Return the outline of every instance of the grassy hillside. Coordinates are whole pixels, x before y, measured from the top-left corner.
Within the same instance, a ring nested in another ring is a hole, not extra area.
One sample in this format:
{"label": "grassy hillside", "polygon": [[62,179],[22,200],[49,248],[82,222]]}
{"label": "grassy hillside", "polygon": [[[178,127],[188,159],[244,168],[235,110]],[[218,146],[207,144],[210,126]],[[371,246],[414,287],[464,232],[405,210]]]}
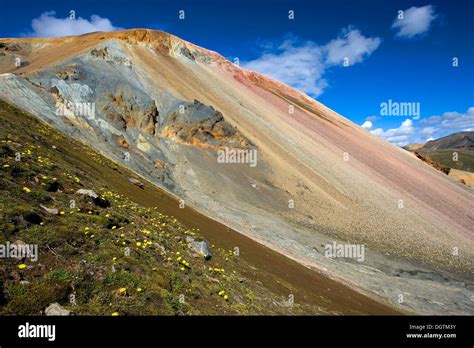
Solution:
{"label": "grassy hillside", "polygon": [[[181,210],[176,199],[84,145],[56,131],[38,119],[0,100],[0,226],[0,244],[17,241],[39,245],[39,260],[35,262],[28,260],[0,259],[0,314],[41,314],[49,304],[56,302],[76,314],[107,315],[268,314],[395,314],[394,310],[317,273],[186,207]],[[186,238],[198,241],[205,237],[209,242],[213,256],[208,261],[189,247]],[[79,189],[92,190],[100,196],[96,199],[76,193]],[[129,178],[139,179],[134,185]],[[71,294],[75,299],[75,304],[71,303]]]}
{"label": "grassy hillside", "polygon": [[[474,172],[474,147],[473,143],[474,139],[474,132],[469,132],[465,131],[451,134],[447,136],[434,140],[429,141],[424,144],[412,144],[402,147],[407,150],[418,153],[429,161],[436,162],[448,168],[470,172]],[[457,153],[457,157],[456,159],[455,153]]]}
{"label": "grassy hillside", "polygon": [[[450,168],[471,172],[474,172],[474,151],[468,150],[445,149],[441,149],[431,150],[422,148],[416,151],[426,157],[428,156],[432,160]],[[453,161],[453,152],[458,152],[458,157],[457,161]]]}
{"label": "grassy hillside", "polygon": [[[214,256],[207,261],[188,246],[185,238],[201,239],[198,230],[185,228],[175,217],[165,215],[155,208],[148,208],[133,202],[125,195],[112,190],[113,183],[127,185],[142,191],[146,190],[130,183],[128,179],[132,174],[83,145],[56,132],[47,125],[0,101],[0,220],[2,228],[0,243],[19,241],[40,246],[38,262],[28,260],[2,259],[0,265],[0,279],[4,290],[3,303],[0,307],[0,314],[39,314],[51,303],[57,302],[75,313],[96,315],[199,314],[300,313],[301,307],[296,304],[292,310],[284,304],[285,298],[272,293],[266,288],[246,279],[242,274],[250,268],[230,250],[211,247]],[[100,195],[98,199],[75,193],[80,189],[92,190]],[[21,154],[21,160],[15,161],[17,152]],[[48,212],[40,205],[58,212]],[[71,294],[75,297],[75,305],[70,300]],[[130,255],[125,254],[126,248],[130,248]]]}

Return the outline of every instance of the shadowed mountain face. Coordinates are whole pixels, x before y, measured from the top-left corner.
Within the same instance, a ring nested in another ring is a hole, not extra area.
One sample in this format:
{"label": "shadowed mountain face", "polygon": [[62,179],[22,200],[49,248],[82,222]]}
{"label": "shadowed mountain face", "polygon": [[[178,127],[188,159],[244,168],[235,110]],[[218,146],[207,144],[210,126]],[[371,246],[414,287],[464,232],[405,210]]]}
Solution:
{"label": "shadowed mountain face", "polygon": [[466,150],[470,150],[474,151],[474,132],[458,132],[445,137],[434,140],[428,141],[422,148],[428,150],[451,149]]}
{"label": "shadowed mountain face", "polygon": [[[456,182],[402,150],[376,137],[309,97],[281,83],[234,65],[219,55],[165,33],[146,30],[130,30],[55,39],[1,39],[0,74],[0,97],[37,116],[170,192],[207,215],[272,248],[396,306],[421,313],[474,313],[472,262],[474,258],[474,195],[472,189]],[[362,245],[366,248],[364,260],[325,257],[325,246],[334,242]],[[223,161],[218,160],[223,150],[228,154]],[[254,167],[249,160],[251,153],[257,161]],[[398,302],[399,294],[405,294],[403,304]]]}

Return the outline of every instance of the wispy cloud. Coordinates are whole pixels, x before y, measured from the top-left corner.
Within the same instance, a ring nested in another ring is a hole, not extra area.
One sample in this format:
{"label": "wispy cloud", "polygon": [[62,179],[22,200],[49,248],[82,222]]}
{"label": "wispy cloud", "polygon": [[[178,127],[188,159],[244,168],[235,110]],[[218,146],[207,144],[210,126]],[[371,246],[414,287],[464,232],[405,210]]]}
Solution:
{"label": "wispy cloud", "polygon": [[286,83],[306,93],[316,97],[322,94],[324,89],[328,84],[323,76],[327,69],[333,66],[349,66],[361,62],[375,51],[382,41],[378,38],[370,38],[363,36],[359,30],[347,28],[343,30],[339,37],[322,46],[312,41],[301,42],[296,36],[285,40],[271,52],[267,52],[271,45],[266,45],[265,52],[257,59],[242,63],[244,67],[261,73]]}
{"label": "wispy cloud", "polygon": [[420,120],[419,124],[423,133],[433,135],[437,137],[443,136],[454,132],[463,131],[474,131],[474,107],[470,107],[465,113],[453,112],[446,112],[441,115],[437,115],[424,119]]}
{"label": "wispy cloud", "polygon": [[25,35],[31,37],[58,37],[78,35],[98,31],[110,31],[122,29],[114,26],[109,19],[101,17],[97,15],[91,15],[90,20],[79,17],[77,18],[56,18],[53,10],[42,14],[37,18],[33,19],[31,25],[33,31]]}
{"label": "wispy cloud", "polygon": [[288,84],[304,92],[315,96],[319,96],[328,83],[322,78],[323,73],[326,68],[322,56],[322,49],[311,41],[295,48],[293,40],[285,40],[277,49],[278,53],[266,53],[254,60],[242,63],[244,67],[264,74]]}
{"label": "wispy cloud", "polygon": [[366,117],[365,120],[368,121],[374,122],[380,119],[380,116],[372,115],[373,116]]}
{"label": "wispy cloud", "polygon": [[439,138],[454,133],[462,131],[474,131],[474,107],[470,107],[465,113],[453,112],[446,112],[441,115],[436,115],[426,118],[420,120],[415,123],[412,119],[407,119],[402,122],[399,127],[384,130],[383,128],[374,128],[373,122],[365,121],[361,126],[367,129],[372,133],[381,137],[388,141],[393,143],[399,146],[403,146],[412,143],[424,143],[429,140]]}
{"label": "wispy cloud", "polygon": [[431,24],[436,18],[435,10],[432,5],[427,5],[422,7],[412,7],[408,9],[404,10],[401,17],[398,16],[392,25],[392,28],[399,30],[395,36],[400,37],[411,38],[424,33],[428,32]]}

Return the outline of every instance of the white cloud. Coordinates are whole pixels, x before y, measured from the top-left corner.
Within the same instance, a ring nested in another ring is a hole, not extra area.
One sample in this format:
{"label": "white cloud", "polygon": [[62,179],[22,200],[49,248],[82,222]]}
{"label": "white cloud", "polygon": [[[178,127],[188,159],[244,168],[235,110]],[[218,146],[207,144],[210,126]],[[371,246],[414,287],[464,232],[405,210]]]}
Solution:
{"label": "white cloud", "polygon": [[399,146],[403,146],[410,143],[410,139],[413,134],[415,130],[413,126],[413,121],[409,119],[405,119],[398,128],[394,128],[386,130],[386,131],[381,128],[378,128],[370,131],[371,133],[381,137],[390,142]]}
{"label": "white cloud", "polygon": [[345,29],[337,39],[332,40],[325,45],[321,46],[311,41],[308,41],[301,45],[297,45],[296,38],[286,40],[272,53],[267,52],[258,58],[254,60],[242,63],[245,68],[259,72],[288,84],[302,91],[315,97],[321,95],[324,89],[328,85],[327,81],[323,78],[325,71],[330,67],[343,64],[344,58],[348,58],[348,65],[352,65],[362,61],[378,48],[381,41],[379,38],[368,38],[363,36],[359,30],[351,30]]}
{"label": "white cloud", "polygon": [[446,112],[441,115],[436,115],[420,120],[415,125],[412,120],[407,119],[397,128],[393,128],[385,130],[382,128],[373,129],[373,123],[370,128],[364,127],[368,121],[361,126],[370,130],[371,133],[379,136],[399,146],[403,146],[412,143],[424,143],[429,140],[436,139],[458,132],[465,131],[474,131],[474,107],[470,107],[465,113],[453,112]]}
{"label": "white cloud", "polygon": [[377,49],[381,42],[380,38],[370,38],[362,36],[359,30],[352,30],[345,33],[345,35],[331,41],[323,47],[326,54],[326,63],[335,65],[340,64],[347,58],[349,66],[361,62],[374,51]]}
{"label": "white cloud", "polygon": [[65,18],[56,18],[54,10],[49,12],[44,12],[40,17],[33,19],[31,24],[33,31],[27,36],[36,37],[58,37],[79,35],[91,32],[102,31],[111,31],[121,29],[113,25],[109,19],[101,17],[97,15],[92,15],[89,20],[78,17],[77,19]]}
{"label": "white cloud", "polygon": [[437,16],[432,5],[428,5],[421,7],[412,7],[408,9],[403,11],[403,18],[397,18],[392,25],[392,28],[398,29],[396,36],[401,37],[411,38],[418,35],[422,34],[428,31],[432,22]]}
{"label": "white cloud", "polygon": [[373,125],[371,121],[366,121],[360,126],[363,128],[369,129],[372,128]]}

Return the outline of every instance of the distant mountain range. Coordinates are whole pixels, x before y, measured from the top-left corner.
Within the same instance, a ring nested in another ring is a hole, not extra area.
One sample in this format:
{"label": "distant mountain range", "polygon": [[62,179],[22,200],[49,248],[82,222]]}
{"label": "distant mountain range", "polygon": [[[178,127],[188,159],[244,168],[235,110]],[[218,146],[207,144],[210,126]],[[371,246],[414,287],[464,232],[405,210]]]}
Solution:
{"label": "distant mountain range", "polygon": [[427,150],[434,150],[451,149],[467,151],[474,151],[474,131],[468,131],[455,133],[435,140],[428,141],[425,145],[422,147]]}
{"label": "distant mountain range", "polygon": [[429,141],[424,144],[411,144],[404,147],[404,149],[414,152],[422,156],[449,168],[465,171],[473,173],[474,171],[474,131],[465,131],[456,133],[434,140]]}

